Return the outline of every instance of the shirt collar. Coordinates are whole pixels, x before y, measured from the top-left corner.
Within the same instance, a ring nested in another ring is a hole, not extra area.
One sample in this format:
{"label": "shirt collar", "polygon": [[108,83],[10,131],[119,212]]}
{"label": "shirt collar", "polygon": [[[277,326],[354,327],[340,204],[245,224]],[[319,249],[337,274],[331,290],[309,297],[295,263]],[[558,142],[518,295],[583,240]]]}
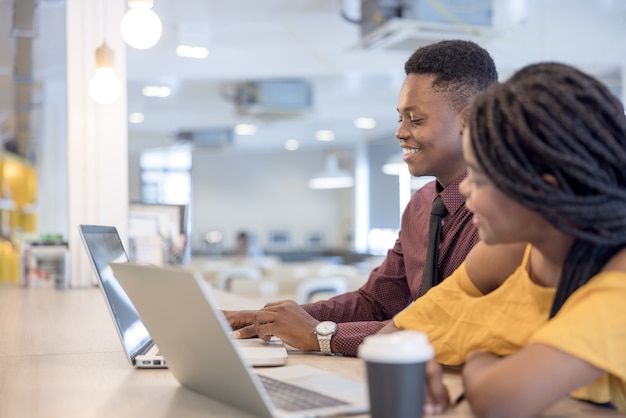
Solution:
{"label": "shirt collar", "polygon": [[439,195],[440,194],[449,214],[453,214],[457,212],[460,208],[464,206],[465,202],[465,196],[460,193],[459,188],[460,183],[467,177],[467,173],[465,173],[447,187],[442,190],[442,186],[436,181],[436,189]]}

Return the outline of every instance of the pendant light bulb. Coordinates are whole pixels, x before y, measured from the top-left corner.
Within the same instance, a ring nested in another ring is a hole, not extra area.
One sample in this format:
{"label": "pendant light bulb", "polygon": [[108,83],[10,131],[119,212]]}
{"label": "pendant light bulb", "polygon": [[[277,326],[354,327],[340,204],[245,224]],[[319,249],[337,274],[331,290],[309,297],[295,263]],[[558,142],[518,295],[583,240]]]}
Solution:
{"label": "pendant light bulb", "polygon": [[156,13],[152,10],[153,0],[129,0],[128,2],[130,9],[122,18],[120,28],[122,37],[127,44],[136,49],[148,49],[155,45],[160,39],[162,32],[162,24],[160,19]]}
{"label": "pendant light bulb", "polygon": [[96,65],[97,69],[89,84],[89,91],[92,98],[97,102],[103,104],[110,104],[117,100],[121,94],[122,87],[121,82],[115,73],[113,67],[113,50],[104,43],[96,50]]}

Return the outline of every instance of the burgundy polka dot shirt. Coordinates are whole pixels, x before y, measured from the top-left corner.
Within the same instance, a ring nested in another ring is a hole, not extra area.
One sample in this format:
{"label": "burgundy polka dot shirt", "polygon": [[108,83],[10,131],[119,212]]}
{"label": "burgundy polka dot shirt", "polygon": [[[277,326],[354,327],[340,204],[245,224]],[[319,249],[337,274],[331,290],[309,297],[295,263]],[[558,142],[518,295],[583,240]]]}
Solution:
{"label": "burgundy polka dot shirt", "polygon": [[[338,323],[338,331],[333,340],[337,353],[349,356],[356,356],[359,345],[366,336],[376,333],[411,302],[420,296],[422,275],[427,248],[430,210],[436,194],[436,182],[432,181],[414,193],[402,216],[400,233],[394,247],[389,250],[383,263],[371,272],[367,282],[358,290],[334,297],[328,300],[303,305],[304,310],[319,321],[330,320]],[[472,215],[465,207],[465,199],[458,189],[459,183],[466,177],[463,176],[446,188],[440,193],[449,213],[443,218],[438,263],[440,277],[448,277],[462,262],[471,248],[478,242],[477,230],[471,221]]]}

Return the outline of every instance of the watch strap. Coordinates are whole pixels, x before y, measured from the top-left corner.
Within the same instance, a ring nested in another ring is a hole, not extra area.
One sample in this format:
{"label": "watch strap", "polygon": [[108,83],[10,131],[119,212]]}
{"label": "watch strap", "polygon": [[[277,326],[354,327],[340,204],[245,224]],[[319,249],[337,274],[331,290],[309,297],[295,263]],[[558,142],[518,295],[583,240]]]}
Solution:
{"label": "watch strap", "polygon": [[328,355],[332,354],[331,347],[330,343],[331,341],[332,334],[323,336],[318,334],[317,337],[320,349],[320,350],[323,354]]}

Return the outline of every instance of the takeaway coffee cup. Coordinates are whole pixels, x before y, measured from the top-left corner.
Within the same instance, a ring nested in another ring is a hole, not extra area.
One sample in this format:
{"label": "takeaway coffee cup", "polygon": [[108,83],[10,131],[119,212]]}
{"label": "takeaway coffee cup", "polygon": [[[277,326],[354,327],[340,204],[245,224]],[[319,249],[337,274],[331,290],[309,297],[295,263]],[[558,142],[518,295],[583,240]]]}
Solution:
{"label": "takeaway coffee cup", "polygon": [[358,350],[358,357],[365,359],[366,364],[371,415],[372,418],[422,418],[425,392],[425,368],[427,361],[433,358],[434,351],[428,340],[426,334],[415,331],[400,331],[395,333],[373,335],[365,338]]}

